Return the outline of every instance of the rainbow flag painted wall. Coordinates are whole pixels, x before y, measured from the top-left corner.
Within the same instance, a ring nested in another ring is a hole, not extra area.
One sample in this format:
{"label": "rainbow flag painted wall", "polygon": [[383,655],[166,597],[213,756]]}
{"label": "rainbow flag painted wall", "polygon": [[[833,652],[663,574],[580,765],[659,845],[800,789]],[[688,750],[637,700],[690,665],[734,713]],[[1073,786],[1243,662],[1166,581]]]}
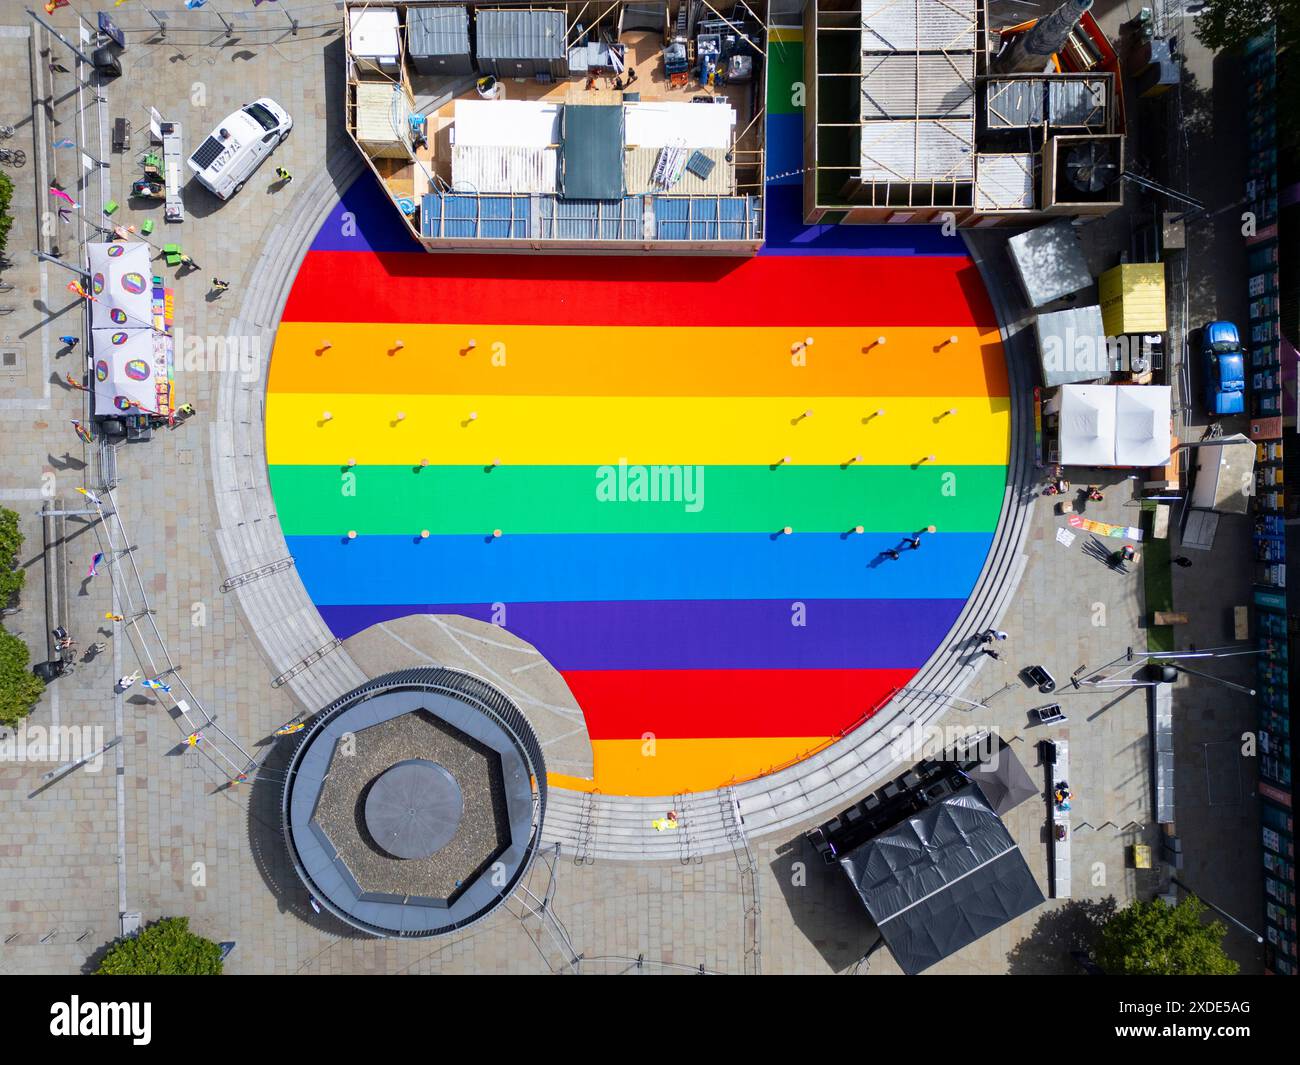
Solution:
{"label": "rainbow flag painted wall", "polygon": [[[751,778],[806,755],[852,727],[913,675],[947,634],[980,572],[1001,509],[1009,444],[1008,382],[993,313],[961,243],[929,227],[806,227],[799,221],[798,178],[768,185],[768,248],[754,259],[429,255],[413,248],[374,181],[363,176],[321,228],[296,280],[275,342],[267,400],[267,453],[279,517],[306,587],[330,628],[342,639],[381,621],[413,613],[457,614],[489,621],[504,603],[505,627],[535,646],[563,676],[584,712],[595,755],[595,781],[554,777],[551,784],[623,794],[667,795]],[[797,169],[797,112],[776,106],[769,115],[769,174]],[[779,96],[798,73],[797,61],[773,56],[769,93]],[[340,471],[355,458],[356,495],[340,493]],[[902,541],[929,524],[939,529],[910,551]]]}

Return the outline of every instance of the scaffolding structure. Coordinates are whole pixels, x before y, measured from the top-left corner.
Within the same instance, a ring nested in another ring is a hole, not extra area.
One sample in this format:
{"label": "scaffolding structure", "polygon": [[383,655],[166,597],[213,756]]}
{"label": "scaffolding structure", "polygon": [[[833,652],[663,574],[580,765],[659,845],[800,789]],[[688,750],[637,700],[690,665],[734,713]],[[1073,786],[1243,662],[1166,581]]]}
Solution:
{"label": "scaffolding structure", "polygon": [[975,173],[976,83],[982,71],[983,0],[812,0],[805,12],[805,39],[814,72],[806,140],[816,162],[816,178],[805,191],[807,208],[848,210],[852,221],[910,221],[918,210],[971,208]]}
{"label": "scaffolding structure", "polygon": [[[530,12],[564,15],[563,58],[547,57],[547,68],[522,73],[485,66],[481,50],[474,56],[451,55],[450,37],[440,29],[421,47],[469,67],[441,74],[434,59],[414,53],[409,39],[414,13],[429,8],[401,0],[346,0],[343,13],[347,129],[376,179],[384,186],[414,238],[428,250],[644,251],[752,254],[761,246],[766,188],[764,138],[767,6],[765,0],[679,0],[636,3],[631,0],[467,0],[456,9],[466,11],[472,38],[480,15],[515,16]],[[625,105],[628,113],[666,99],[682,103],[727,99],[707,85],[707,94],[693,96],[679,87],[663,87],[664,97],[649,75],[628,93],[595,85],[598,70],[573,57],[606,48],[626,30],[647,29],[670,37],[673,11],[681,11],[686,32],[694,19],[716,20],[753,52],[752,96],[725,144],[688,144],[686,172],[669,186],[654,183],[653,172],[662,149],[640,142],[623,144],[621,167],[626,190],[643,198],[647,214],[630,215],[630,200],[566,200],[561,180],[564,135],[544,145],[512,141],[503,109],[497,142],[461,143],[461,121],[446,108],[452,101],[554,102],[560,109],[581,104]],[[650,212],[650,197],[665,206],[658,216]]]}

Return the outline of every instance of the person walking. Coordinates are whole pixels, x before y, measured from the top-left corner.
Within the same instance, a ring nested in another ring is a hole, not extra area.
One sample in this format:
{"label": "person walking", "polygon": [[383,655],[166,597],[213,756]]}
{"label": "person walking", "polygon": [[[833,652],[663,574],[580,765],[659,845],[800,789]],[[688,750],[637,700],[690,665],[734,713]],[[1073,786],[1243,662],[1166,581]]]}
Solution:
{"label": "person walking", "polygon": [[278,180],[285,185],[292,183],[293,176],[287,168],[281,166],[277,166],[275,172]]}
{"label": "person walking", "polygon": [[1185,556],[1181,555],[1174,558],[1174,563],[1182,568],[1190,568],[1193,564],[1191,560]]}
{"label": "person walking", "polygon": [[211,282],[211,286],[213,290],[219,293],[223,293],[229,289],[230,283],[214,276]]}
{"label": "person walking", "polygon": [[992,628],[989,628],[982,633],[980,638],[982,643],[986,644],[990,644],[996,641],[1004,641],[1009,637],[1006,632]]}
{"label": "person walking", "polygon": [[917,535],[907,539],[907,542],[910,546],[910,550],[917,550],[921,545],[921,537]]}
{"label": "person walking", "polygon": [[981,653],[986,655],[996,660],[1001,660],[1001,654],[997,651],[987,646],[981,648]]}
{"label": "person walking", "polygon": [[60,336],[58,339],[67,349],[70,352],[76,348],[79,343],[79,337],[69,335],[65,336]]}

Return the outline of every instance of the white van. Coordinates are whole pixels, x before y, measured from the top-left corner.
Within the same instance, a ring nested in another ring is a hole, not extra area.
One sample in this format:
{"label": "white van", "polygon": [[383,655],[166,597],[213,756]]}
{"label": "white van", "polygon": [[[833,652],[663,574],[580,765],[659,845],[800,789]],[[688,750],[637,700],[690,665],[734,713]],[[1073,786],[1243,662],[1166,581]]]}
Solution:
{"label": "white van", "polygon": [[292,127],[292,119],[286,111],[270,98],[260,98],[228,116],[189,157],[188,164],[200,183],[224,201],[238,192],[264,159],[287,137]]}

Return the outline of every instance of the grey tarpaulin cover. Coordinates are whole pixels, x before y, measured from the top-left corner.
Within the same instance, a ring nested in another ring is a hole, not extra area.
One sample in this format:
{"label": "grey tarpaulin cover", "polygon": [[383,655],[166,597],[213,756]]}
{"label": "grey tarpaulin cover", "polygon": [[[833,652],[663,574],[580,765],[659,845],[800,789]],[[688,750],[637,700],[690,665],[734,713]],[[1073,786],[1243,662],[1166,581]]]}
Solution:
{"label": "grey tarpaulin cover", "polygon": [[975,785],[969,785],[840,857],[840,862],[901,968],[909,975],[916,974],[1041,903],[1045,900],[1025,861],[1002,822]]}
{"label": "grey tarpaulin cover", "polygon": [[967,773],[999,816],[1003,815],[1029,798],[1039,795],[1042,791],[1033,781],[1009,747],[999,739],[1000,748]]}
{"label": "grey tarpaulin cover", "polygon": [[576,105],[565,105],[563,116],[563,142],[561,148],[561,194],[564,199],[597,200],[620,200],[623,195],[624,114],[622,106]]}

